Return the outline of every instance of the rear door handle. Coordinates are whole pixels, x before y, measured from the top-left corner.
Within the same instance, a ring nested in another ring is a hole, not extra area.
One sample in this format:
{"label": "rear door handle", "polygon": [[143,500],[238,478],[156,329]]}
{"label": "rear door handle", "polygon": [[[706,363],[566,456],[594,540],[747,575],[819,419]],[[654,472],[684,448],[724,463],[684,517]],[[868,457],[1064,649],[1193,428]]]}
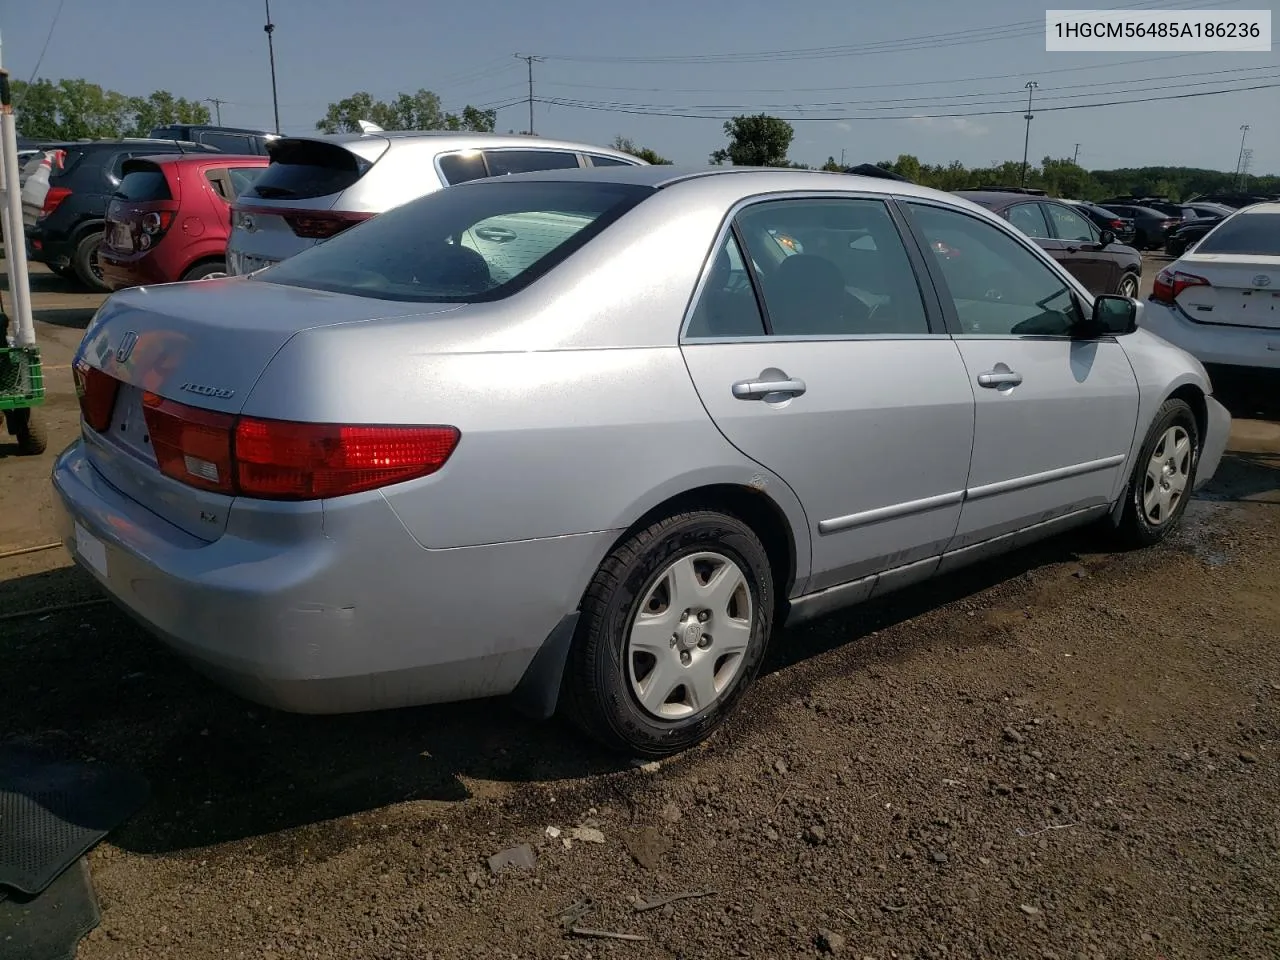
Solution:
{"label": "rear door handle", "polygon": [[1023,380],[1022,375],[1014,371],[1003,370],[989,371],[981,374],[976,378],[979,385],[986,388],[997,388],[1003,386],[1016,386],[1021,384]]}
{"label": "rear door handle", "polygon": [[771,395],[780,394],[792,396],[798,396],[806,393],[807,387],[803,380],[796,378],[773,380],[744,380],[736,382],[732,385],[732,393],[735,398],[743,400],[759,400]]}

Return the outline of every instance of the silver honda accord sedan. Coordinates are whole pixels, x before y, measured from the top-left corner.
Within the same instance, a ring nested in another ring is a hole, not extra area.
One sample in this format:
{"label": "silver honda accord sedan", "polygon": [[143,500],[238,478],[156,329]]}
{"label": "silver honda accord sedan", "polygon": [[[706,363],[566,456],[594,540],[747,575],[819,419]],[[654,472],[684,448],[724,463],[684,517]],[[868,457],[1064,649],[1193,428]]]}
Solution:
{"label": "silver honda accord sedan", "polygon": [[591,735],[634,756],[670,755],[706,737],[742,699],[781,627],[914,583],[1067,528],[1090,523],[1134,546],[1161,541],[1220,463],[1230,423],[1198,361],[1143,329],[1139,302],[1091,295],[1019,231],[971,202],[903,183],[812,171],[646,167],[534,173],[461,185],[401,206],[280,264],[246,277],[138,288],[113,294],[90,323],[75,359],[83,431],[53,468],[65,544],[112,596],[159,638],[245,697],[294,712],[347,712],[508,694],[535,716],[567,711]]}

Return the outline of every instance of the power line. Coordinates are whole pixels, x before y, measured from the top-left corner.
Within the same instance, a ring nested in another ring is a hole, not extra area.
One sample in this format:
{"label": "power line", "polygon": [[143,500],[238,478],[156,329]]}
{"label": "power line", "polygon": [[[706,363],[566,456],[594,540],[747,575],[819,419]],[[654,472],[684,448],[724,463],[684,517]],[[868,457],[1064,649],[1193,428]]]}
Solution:
{"label": "power line", "polygon": [[[1041,34],[1044,29],[1044,19],[1037,19],[998,25],[992,25],[942,33],[846,45],[741,53],[670,55],[643,57],[619,57],[572,55],[547,55],[546,59],[567,62],[594,63],[665,64],[708,64],[777,62],[834,58],[978,44]],[[1230,5],[1234,0],[1155,0],[1155,4],[1166,9],[1185,9],[1188,1],[1195,10]],[[1150,8],[1154,0],[1141,0],[1106,9],[1120,10]]]}
{"label": "power line", "polygon": [[22,96],[16,98],[13,104],[13,109],[17,110],[29,90],[37,75],[51,41],[52,37],[61,15],[66,0],[60,0],[39,55],[31,72],[26,86],[22,92]]}
{"label": "power line", "polygon": [[[1280,88],[1280,83],[1267,83],[1235,88],[1091,103],[1039,107],[1040,112],[1054,112],[1187,99],[1259,90]],[[538,98],[538,102],[556,106],[633,115],[692,119],[727,120],[726,114],[694,114],[645,109],[640,105],[614,105],[550,98]],[[944,119],[1017,114],[1021,109],[964,112],[862,116],[847,115],[825,116],[780,116],[776,118],[790,122],[815,121],[907,120]]]}
{"label": "power line", "polygon": [[221,126],[221,118],[220,109],[222,104],[230,102],[225,100],[217,98],[204,98],[204,102],[210,103],[215,106],[216,116],[216,121],[217,125]]}
{"label": "power line", "polygon": [[[632,103],[565,98],[554,98],[566,104],[588,104],[604,108],[634,108],[662,115],[702,117],[712,119],[722,119],[727,115],[789,109],[799,114],[808,114],[807,119],[849,119],[826,116],[836,109],[855,106],[861,114],[891,113],[912,107],[922,110],[938,110],[992,106],[1011,106],[1019,102],[1023,91],[1007,91],[1010,97],[1016,94],[1018,99],[1003,98],[992,100],[948,103],[920,98],[903,98],[899,100],[777,104],[703,104],[687,105]],[[1164,83],[1154,86],[1135,86],[1131,83],[1115,84],[1109,89],[1087,93],[1054,95],[1049,102],[1061,107],[1062,102],[1106,96],[1188,88],[1200,88],[1215,84],[1240,83],[1262,80],[1280,79],[1280,73],[1273,72],[1254,76],[1173,84]],[[716,110],[722,113],[710,116],[691,111]],[[939,114],[945,116],[976,115],[972,114]],[[1222,92],[1230,92],[1232,88],[1225,88]],[[1010,110],[993,112],[1017,112]],[[1275,67],[1265,68],[1274,71]]]}

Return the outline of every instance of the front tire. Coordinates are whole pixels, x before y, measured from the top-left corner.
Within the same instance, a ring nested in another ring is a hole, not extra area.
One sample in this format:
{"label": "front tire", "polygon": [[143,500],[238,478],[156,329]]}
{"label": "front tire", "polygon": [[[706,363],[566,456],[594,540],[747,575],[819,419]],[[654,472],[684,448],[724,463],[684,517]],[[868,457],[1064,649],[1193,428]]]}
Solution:
{"label": "front tire", "polygon": [[603,561],[585,595],[564,679],[567,713],[584,732],[611,748],[635,756],[657,758],[679,753],[705,739],[728,717],[757,675],[772,631],[775,603],[773,577],[767,553],[752,529],[736,517],[711,511],[691,511],[664,518],[630,536]]}
{"label": "front tire", "polygon": [[225,262],[207,262],[202,264],[198,264],[187,271],[182,277],[182,281],[192,281],[227,277],[227,268]]}
{"label": "front tire", "polygon": [[1122,544],[1132,547],[1151,546],[1163,540],[1181,519],[1193,491],[1200,450],[1199,428],[1190,404],[1175,398],[1166,401],[1159,410],[1139,453],[1125,496],[1125,504],[1117,532]]}
{"label": "front tire", "polygon": [[1119,283],[1117,292],[1119,296],[1133,298],[1137,298],[1139,287],[1139,282],[1137,277],[1132,274],[1125,274]]}
{"label": "front tire", "polygon": [[86,235],[77,246],[72,265],[77,279],[90,290],[96,292],[109,292],[110,288],[103,278],[98,261],[98,249],[103,238],[102,231],[95,231]]}

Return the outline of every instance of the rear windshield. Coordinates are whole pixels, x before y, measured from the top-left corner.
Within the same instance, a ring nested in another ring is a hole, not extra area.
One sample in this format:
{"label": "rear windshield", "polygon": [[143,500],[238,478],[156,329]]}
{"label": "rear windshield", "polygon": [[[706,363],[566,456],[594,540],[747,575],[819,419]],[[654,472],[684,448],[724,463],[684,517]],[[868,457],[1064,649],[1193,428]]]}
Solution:
{"label": "rear windshield", "polygon": [[160,201],[173,199],[164,173],[156,164],[145,162],[132,161],[125,164],[122,171],[124,175],[114,193],[116,198],[136,202]]}
{"label": "rear windshield", "polygon": [[1247,213],[1225,220],[1196,247],[1196,253],[1272,256],[1280,255],[1280,213]]}
{"label": "rear windshield", "polygon": [[548,271],[653,192],[651,187],[590,181],[502,181],[487,180],[435,192],[383,214],[254,275],[264,281],[386,300],[465,303],[492,301],[511,295]]}
{"label": "rear windshield", "polygon": [[278,142],[271,152],[271,161],[265,172],[245,194],[245,198],[280,199],[299,199],[320,197],[340,192],[357,182],[373,164],[336,144],[303,140]]}

